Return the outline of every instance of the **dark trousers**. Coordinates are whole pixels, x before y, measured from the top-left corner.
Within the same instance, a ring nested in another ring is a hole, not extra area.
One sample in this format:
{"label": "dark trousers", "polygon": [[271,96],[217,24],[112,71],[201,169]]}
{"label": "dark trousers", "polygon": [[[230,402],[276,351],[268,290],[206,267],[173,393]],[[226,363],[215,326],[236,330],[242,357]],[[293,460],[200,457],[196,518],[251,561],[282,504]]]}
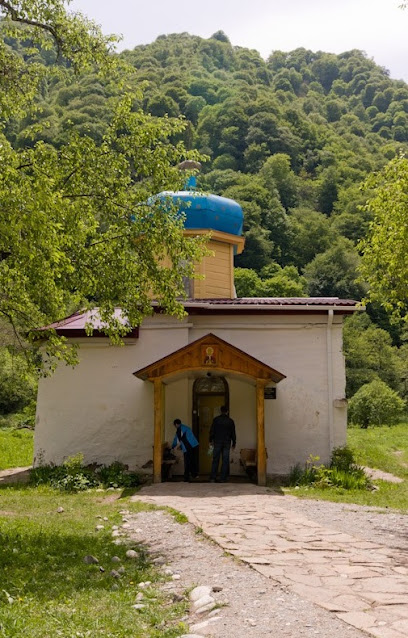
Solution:
{"label": "dark trousers", "polygon": [[227,480],[229,474],[230,452],[231,443],[215,443],[213,451],[213,458],[210,479],[215,479],[217,475],[219,465],[220,457],[222,458],[221,470],[221,474],[220,479],[223,481]]}
{"label": "dark trousers", "polygon": [[187,450],[184,454],[184,480],[189,480],[191,475],[194,479],[198,474],[198,446]]}

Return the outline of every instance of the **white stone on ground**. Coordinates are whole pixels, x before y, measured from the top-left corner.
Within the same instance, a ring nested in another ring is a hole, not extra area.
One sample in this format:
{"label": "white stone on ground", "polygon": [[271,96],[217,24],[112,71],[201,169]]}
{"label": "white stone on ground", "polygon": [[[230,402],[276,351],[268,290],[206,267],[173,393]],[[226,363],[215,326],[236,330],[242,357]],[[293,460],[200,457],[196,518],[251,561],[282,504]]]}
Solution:
{"label": "white stone on ground", "polygon": [[212,588],[208,586],[202,585],[203,586],[198,586],[193,589],[190,593],[189,597],[190,601],[194,602],[198,600],[204,596],[209,596],[212,590]]}
{"label": "white stone on ground", "polygon": [[215,602],[213,597],[209,595],[205,595],[200,598],[192,603],[192,609],[198,613],[199,613],[199,610],[210,605],[211,605],[215,606]]}
{"label": "white stone on ground", "polygon": [[197,609],[195,612],[198,615],[200,615],[208,611],[210,611],[214,608],[216,604],[214,600],[213,602],[207,604]]}
{"label": "white stone on ground", "polygon": [[219,617],[213,617],[206,620],[202,622],[191,625],[190,628],[193,631],[202,631],[202,630],[207,628],[208,627],[212,624],[221,620],[221,617],[217,616]]}

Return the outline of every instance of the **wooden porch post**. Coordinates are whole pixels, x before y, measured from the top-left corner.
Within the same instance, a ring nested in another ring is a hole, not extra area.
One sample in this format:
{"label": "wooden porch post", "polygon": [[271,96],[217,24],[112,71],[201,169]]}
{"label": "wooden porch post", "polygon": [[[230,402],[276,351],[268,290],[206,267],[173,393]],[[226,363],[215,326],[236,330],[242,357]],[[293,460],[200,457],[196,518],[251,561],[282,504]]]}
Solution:
{"label": "wooden porch post", "polygon": [[266,458],[265,435],[264,408],[264,392],[265,382],[261,379],[256,379],[256,409],[257,431],[257,483],[261,486],[266,486]]}
{"label": "wooden porch post", "polygon": [[161,378],[154,378],[154,438],[153,461],[153,483],[161,483],[162,450],[162,441],[163,419],[163,383]]}

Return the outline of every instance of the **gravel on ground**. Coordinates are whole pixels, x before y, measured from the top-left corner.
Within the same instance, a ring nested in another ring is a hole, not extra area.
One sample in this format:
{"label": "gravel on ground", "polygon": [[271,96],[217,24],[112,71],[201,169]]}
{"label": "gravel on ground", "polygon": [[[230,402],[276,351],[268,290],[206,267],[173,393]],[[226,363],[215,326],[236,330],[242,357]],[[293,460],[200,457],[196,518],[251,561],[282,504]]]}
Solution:
{"label": "gravel on ground", "polygon": [[[145,541],[154,557],[161,557],[177,578],[164,584],[163,588],[170,593],[177,595],[186,595],[186,591],[198,585],[212,586],[217,608],[209,614],[197,615],[192,612],[184,620],[189,625],[191,634],[216,638],[255,638],[269,636],[288,638],[328,638],[366,638],[366,634],[344,623],[329,612],[301,598],[276,582],[265,577],[247,565],[227,554],[216,544],[207,538],[190,523],[180,524],[169,513],[158,510],[125,515],[129,525],[125,534],[137,542]],[[341,504],[300,500],[293,497],[279,497],[279,507],[288,506],[310,516],[317,517],[338,526],[343,515],[348,519],[356,521],[356,534],[369,534],[373,527],[378,534],[382,524],[390,533],[395,527],[396,519],[379,514],[369,508],[362,508]],[[346,520],[347,532],[353,533],[350,522]]]}

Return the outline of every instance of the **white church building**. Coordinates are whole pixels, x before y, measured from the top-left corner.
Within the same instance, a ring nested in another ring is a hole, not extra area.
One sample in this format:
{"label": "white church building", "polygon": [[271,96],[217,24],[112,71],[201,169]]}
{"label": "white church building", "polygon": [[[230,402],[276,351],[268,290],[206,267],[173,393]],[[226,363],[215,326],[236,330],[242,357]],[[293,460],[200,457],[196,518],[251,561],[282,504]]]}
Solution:
{"label": "white church building", "polygon": [[[253,451],[258,483],[265,486],[267,475],[286,475],[295,464],[304,463],[311,454],[327,463],[333,449],[346,443],[347,405],[345,397],[345,366],[342,348],[342,326],[344,317],[356,311],[357,302],[338,298],[236,298],[233,275],[233,258],[245,248],[242,233],[242,210],[236,202],[218,196],[183,191],[171,194],[186,212],[185,234],[196,235],[211,232],[209,244],[212,253],[196,266],[203,278],[189,282],[189,298],[183,302],[187,314],[183,320],[163,315],[154,303],[152,313],[124,339],[125,347],[111,345],[90,313],[78,313],[52,325],[56,331],[79,345],[79,363],[74,369],[61,363],[52,377],[40,379],[35,434],[35,462],[60,464],[68,457],[81,452],[85,463],[109,464],[119,460],[138,472],[151,473],[155,482],[161,482],[163,444],[174,437],[173,419],[178,418],[191,427],[199,441],[199,472],[202,477],[209,473],[208,437],[211,422],[225,404],[236,425],[237,445],[231,456],[231,476],[245,475],[242,450]],[[85,325],[90,319],[96,326],[92,336],[86,336]],[[182,458],[173,467],[173,474],[183,474]]]}

